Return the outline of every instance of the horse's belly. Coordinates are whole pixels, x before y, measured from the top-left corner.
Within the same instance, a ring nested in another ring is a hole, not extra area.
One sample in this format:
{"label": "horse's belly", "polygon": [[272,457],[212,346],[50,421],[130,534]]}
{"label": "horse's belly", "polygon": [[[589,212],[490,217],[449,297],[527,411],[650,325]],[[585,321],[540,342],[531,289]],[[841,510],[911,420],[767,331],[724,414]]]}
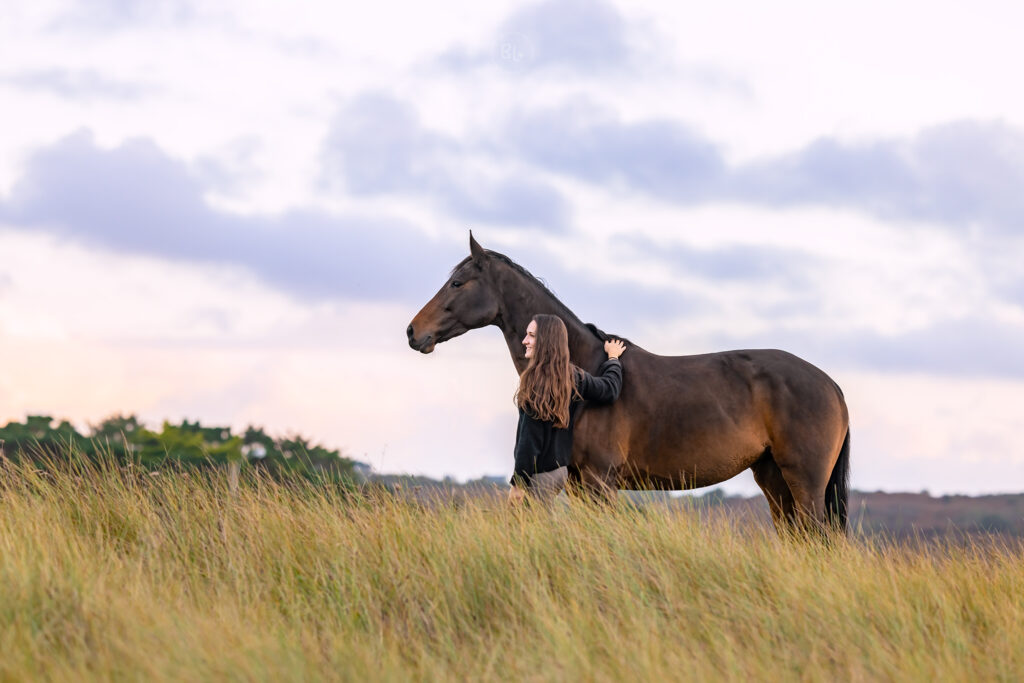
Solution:
{"label": "horse's belly", "polygon": [[717,484],[732,478],[750,467],[760,455],[735,456],[714,458],[689,456],[684,455],[667,462],[646,463],[644,459],[628,460],[618,471],[618,477],[622,488],[657,488],[680,489],[697,488]]}
{"label": "horse's belly", "polygon": [[626,434],[621,430],[611,430],[607,433],[597,430],[583,430],[573,461],[579,466],[614,475],[622,488],[639,488],[683,489],[713,485],[734,477],[755,463],[764,454],[766,436],[755,428],[739,429],[735,423],[709,426],[701,430],[649,429],[639,433]]}

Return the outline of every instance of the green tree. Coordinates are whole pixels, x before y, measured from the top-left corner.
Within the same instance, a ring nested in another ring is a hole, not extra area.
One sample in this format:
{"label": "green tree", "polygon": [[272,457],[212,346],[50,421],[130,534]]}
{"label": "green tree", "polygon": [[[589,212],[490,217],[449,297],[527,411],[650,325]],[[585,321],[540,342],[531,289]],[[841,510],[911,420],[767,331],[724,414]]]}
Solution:
{"label": "green tree", "polygon": [[143,426],[135,415],[125,416],[119,414],[105,419],[98,424],[90,426],[91,434],[85,448],[91,455],[96,455],[102,452],[111,454],[119,461],[124,461],[136,451],[133,440],[143,430]]}
{"label": "green tree", "polygon": [[72,453],[94,458],[111,456],[119,463],[137,461],[146,468],[157,468],[170,463],[200,468],[232,462],[242,463],[249,462],[276,476],[284,474],[350,480],[356,479],[355,463],[337,450],[324,447],[298,435],[274,439],[262,427],[248,426],[242,435],[234,435],[229,427],[205,427],[198,421],[183,420],[179,425],[164,421],[159,431],[147,429],[136,416],[118,414],[90,426],[89,437],[83,436],[66,419],[56,423],[51,416],[29,415],[24,422],[10,422],[0,430],[0,448],[7,457],[28,457],[38,461],[67,459]]}
{"label": "green tree", "polygon": [[11,421],[0,430],[0,447],[6,457],[28,457],[34,460],[43,460],[49,458],[60,458],[72,448],[79,448],[86,440],[68,421],[62,420],[55,426],[52,416],[38,415],[29,415],[23,423]]}

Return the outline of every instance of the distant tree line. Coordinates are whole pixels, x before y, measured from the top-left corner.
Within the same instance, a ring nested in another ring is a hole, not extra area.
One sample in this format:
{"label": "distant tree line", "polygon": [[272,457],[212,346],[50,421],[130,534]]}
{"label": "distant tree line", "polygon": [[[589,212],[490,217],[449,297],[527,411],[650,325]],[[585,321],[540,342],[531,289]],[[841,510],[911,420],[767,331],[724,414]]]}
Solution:
{"label": "distant tree line", "polygon": [[11,460],[29,459],[40,464],[58,462],[73,457],[84,457],[95,461],[105,458],[124,464],[131,462],[153,470],[170,465],[202,468],[235,462],[261,468],[273,475],[287,474],[361,480],[368,474],[369,467],[342,455],[340,451],[314,444],[300,436],[277,438],[270,436],[260,427],[249,426],[242,434],[233,434],[229,427],[209,427],[184,419],[179,425],[165,421],[159,431],[149,430],[134,416],[112,416],[89,428],[88,433],[82,434],[66,420],[56,421],[48,415],[29,415],[24,422],[10,422],[0,429],[0,454]]}

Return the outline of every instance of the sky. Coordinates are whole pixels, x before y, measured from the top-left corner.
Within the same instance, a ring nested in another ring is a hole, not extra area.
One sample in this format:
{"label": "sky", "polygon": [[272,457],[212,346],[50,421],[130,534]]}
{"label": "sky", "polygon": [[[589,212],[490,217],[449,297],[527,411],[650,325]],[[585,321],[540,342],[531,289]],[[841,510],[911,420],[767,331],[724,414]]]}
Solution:
{"label": "sky", "polygon": [[[0,423],[45,413],[85,428],[115,413],[135,414],[152,426],[185,418],[238,428],[259,424],[275,435],[299,433],[382,471],[466,479],[511,473],[517,375],[497,328],[474,330],[422,356],[408,348],[404,329],[468,251],[469,230],[483,246],[507,255],[543,280],[581,318],[666,356],[745,348],[785,348],[822,368],[844,389],[851,415],[854,489],[975,494],[1024,491],[1024,445],[1019,435],[1024,397],[1024,97],[1018,84],[1024,6],[1006,2],[682,3],[589,1],[372,3],[149,0],[0,2]],[[747,472],[722,486],[730,494],[758,491]]]}

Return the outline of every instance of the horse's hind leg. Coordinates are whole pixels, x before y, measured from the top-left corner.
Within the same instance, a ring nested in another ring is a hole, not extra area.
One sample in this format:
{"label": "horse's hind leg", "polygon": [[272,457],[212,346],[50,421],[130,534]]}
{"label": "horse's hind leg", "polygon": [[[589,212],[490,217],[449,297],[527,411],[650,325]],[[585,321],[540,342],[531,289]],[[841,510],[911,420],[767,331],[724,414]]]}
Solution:
{"label": "horse's hind leg", "polygon": [[791,451],[786,451],[786,457],[776,456],[776,465],[789,489],[793,502],[793,513],[790,520],[796,527],[811,531],[823,531],[825,527],[825,489],[831,469],[825,469],[823,461],[810,457],[798,457]]}
{"label": "horse's hind leg", "polygon": [[769,453],[765,455],[750,468],[754,476],[755,482],[759,485],[768,501],[772,517],[776,530],[780,532],[784,529],[792,526],[795,520],[795,504],[793,496],[782,472]]}

